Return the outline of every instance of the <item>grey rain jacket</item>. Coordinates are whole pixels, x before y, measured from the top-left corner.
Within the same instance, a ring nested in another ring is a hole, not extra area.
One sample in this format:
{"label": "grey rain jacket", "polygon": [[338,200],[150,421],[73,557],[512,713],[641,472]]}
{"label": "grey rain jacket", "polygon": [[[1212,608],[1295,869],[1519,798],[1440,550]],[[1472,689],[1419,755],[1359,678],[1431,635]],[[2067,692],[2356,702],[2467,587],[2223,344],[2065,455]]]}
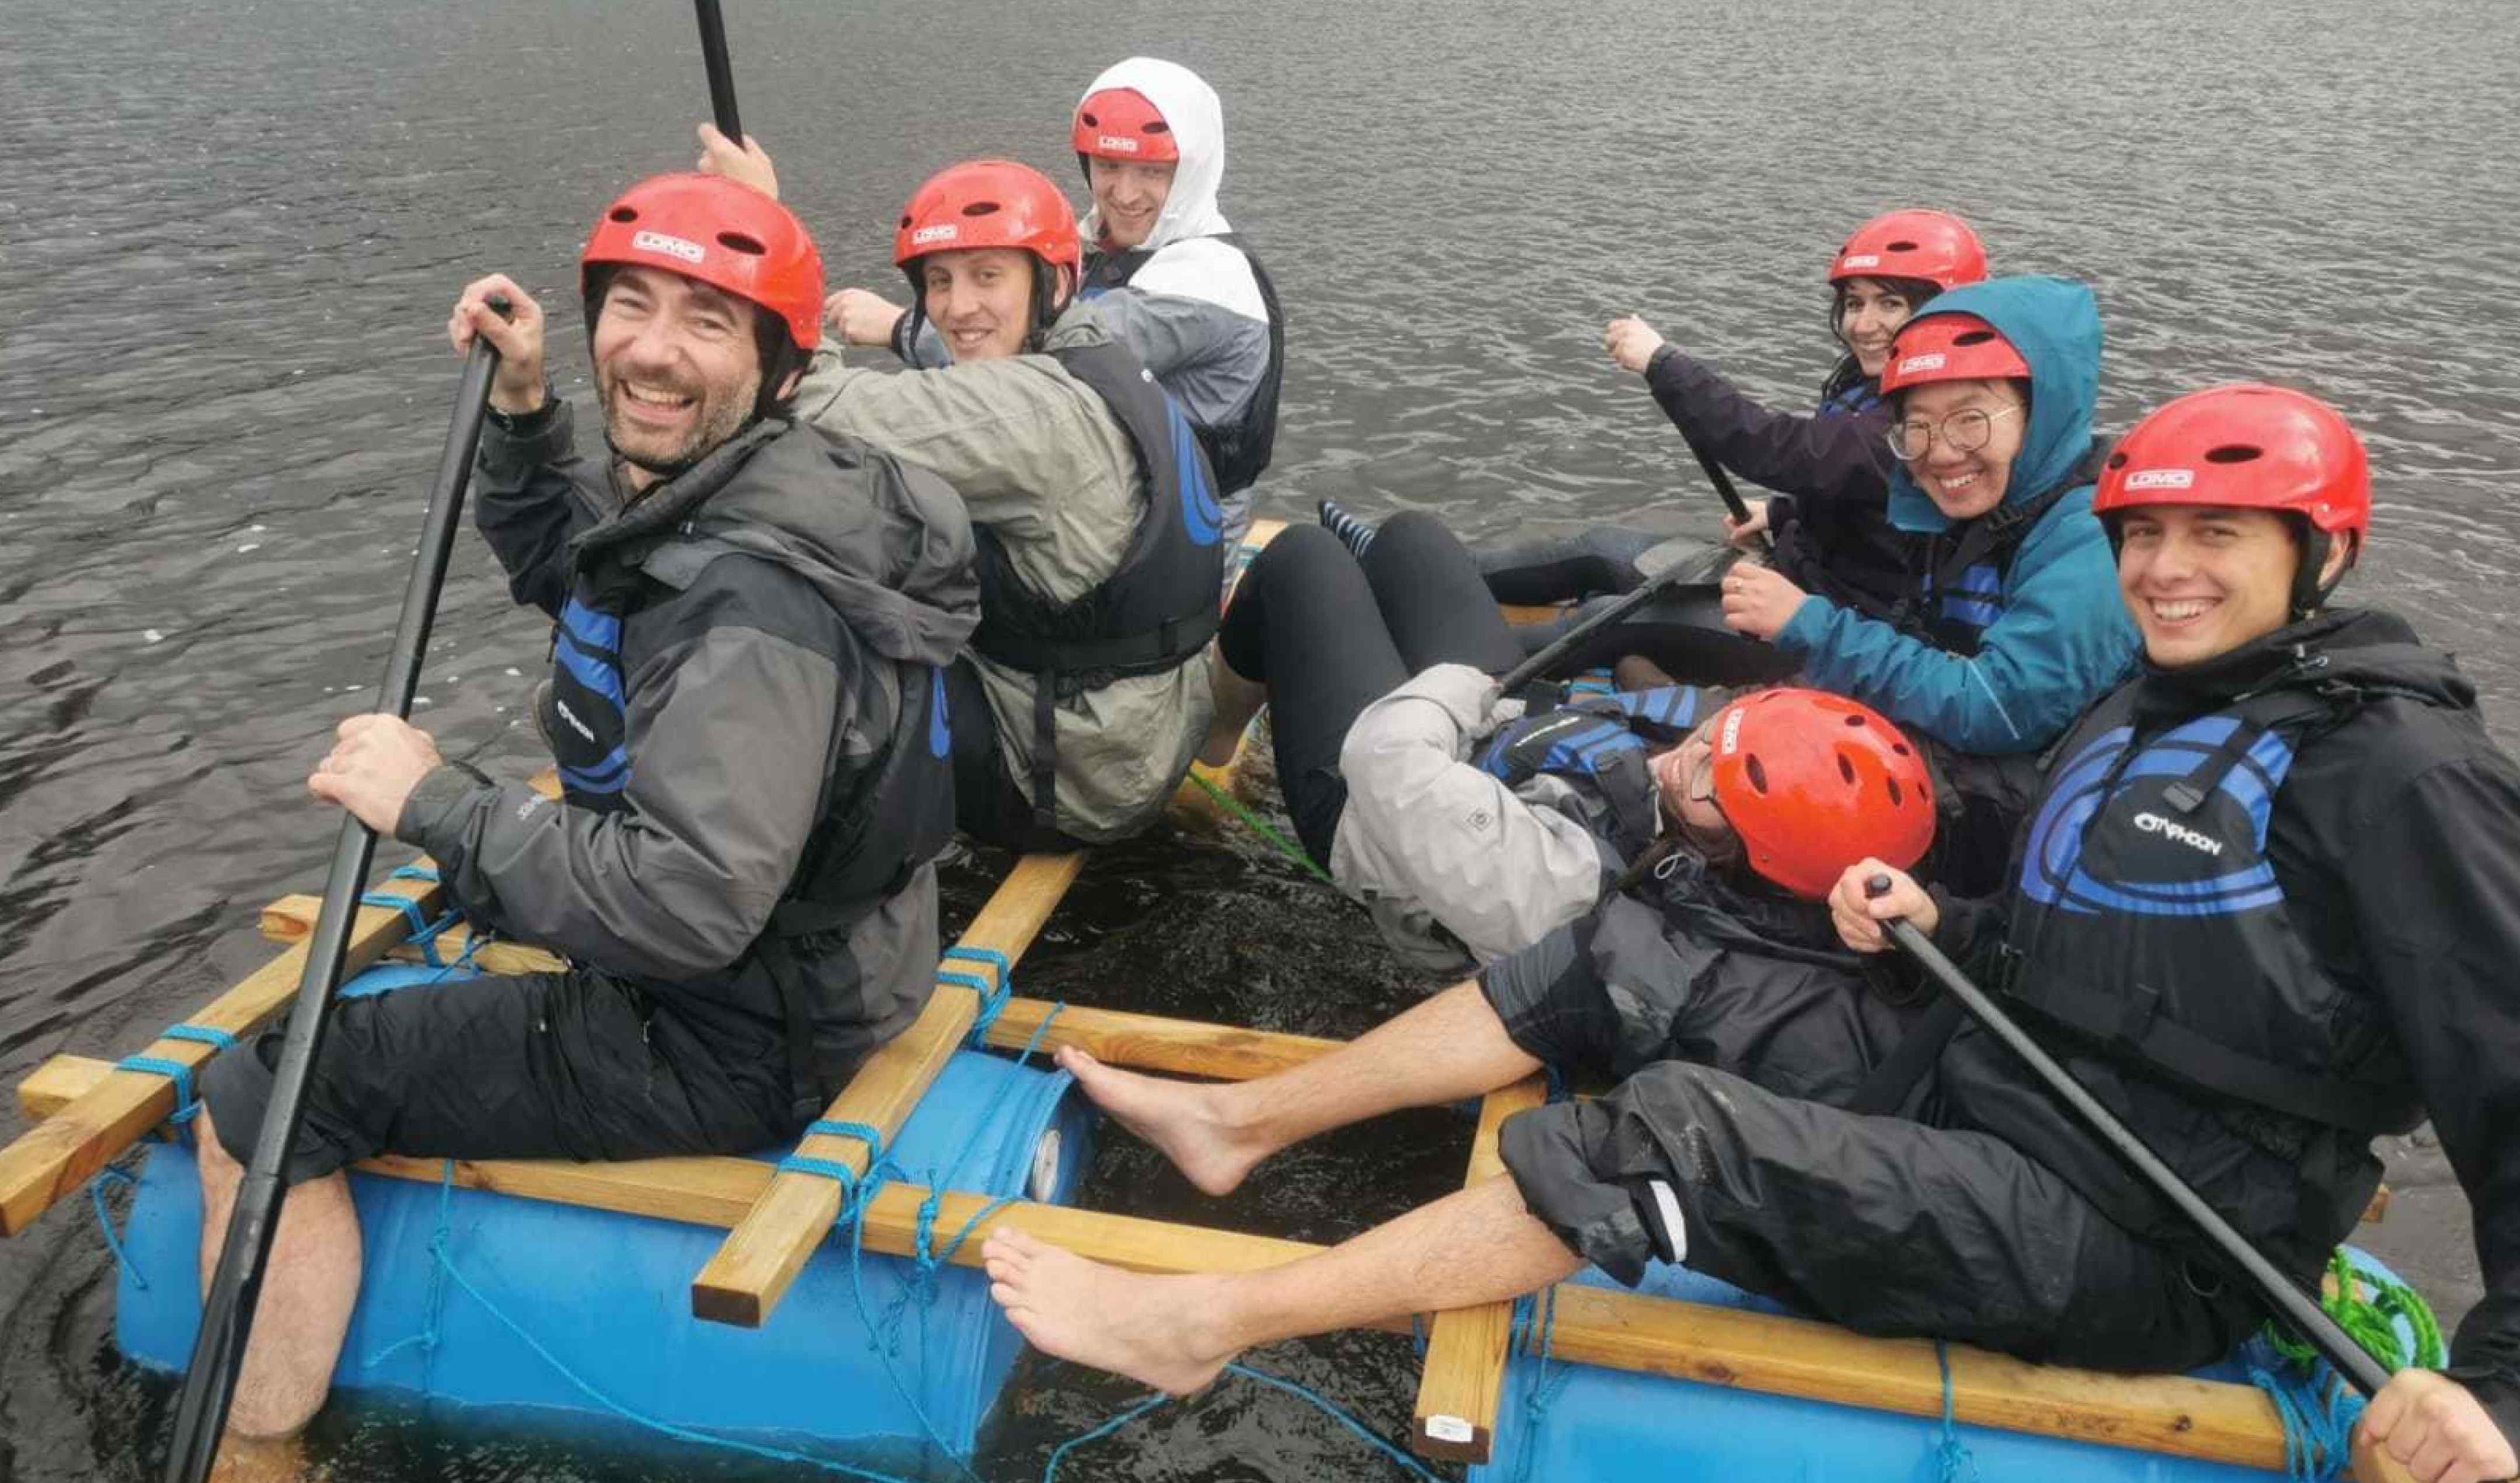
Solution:
{"label": "grey rain jacket", "polygon": [[[936,476],[784,420],[758,422],[683,473],[633,500],[608,467],[576,456],[571,409],[558,400],[513,431],[485,427],[478,458],[476,520],[520,601],[555,615],[554,667],[536,708],[562,767],[563,798],[553,803],[522,785],[494,786],[461,765],[433,770],[406,800],[395,833],[434,855],[453,897],[475,921],[626,981],[701,1031],[746,1045],[785,1035],[784,1008],[754,947],[808,854],[863,821],[835,812],[889,756],[906,684],[929,690],[978,620],[970,530],[960,503]],[[845,932],[795,940],[810,996],[817,1065],[835,1075],[909,1023],[925,1000],[939,949],[933,862],[903,860],[900,885]]]}
{"label": "grey rain jacket", "polygon": [[[960,494],[972,521],[995,530],[1018,575],[1040,596],[1058,604],[1078,598],[1116,571],[1148,504],[1146,480],[1127,433],[1101,397],[1049,354],[1033,353],[917,374],[890,375],[845,365],[836,347],[819,350],[793,401],[800,417],[819,427],[935,472]],[[1126,837],[1152,821],[1184,775],[1209,724],[1212,702],[1205,660],[1196,657],[1171,670],[1121,679],[1060,698],[1057,707],[1058,829],[1091,844]],[[1018,791],[1029,801],[1034,716],[1031,677],[972,654],[995,719],[1002,756]],[[1108,332],[1086,309],[1072,305],[1048,332],[1047,348],[1108,343]]]}

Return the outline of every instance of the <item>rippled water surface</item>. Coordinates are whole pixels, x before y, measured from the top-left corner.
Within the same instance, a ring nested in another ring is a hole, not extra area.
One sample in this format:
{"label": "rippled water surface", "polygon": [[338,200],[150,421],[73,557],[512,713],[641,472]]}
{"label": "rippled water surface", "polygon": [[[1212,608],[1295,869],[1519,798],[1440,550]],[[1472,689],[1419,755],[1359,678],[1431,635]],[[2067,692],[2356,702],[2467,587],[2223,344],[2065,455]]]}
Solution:
{"label": "rippled water surface", "polygon": [[[1847,226],[1893,203],[1946,204],[1980,226],[2002,269],[2072,272],[2095,283],[2109,323],[2104,423],[2212,380],[2274,375],[2330,396],[2365,430],[2380,484],[2379,531],[2356,588],[2461,654],[2506,745],[2520,676],[2514,646],[2520,271],[2520,112],[2509,106],[2520,25],[2502,0],[2147,0],[1855,8],[1787,0],[1454,6],[932,0],[869,6],[733,0],[744,122],[769,144],[838,282],[890,288],[888,215],[924,173],[962,156],[1012,153],[1069,180],[1064,111],[1101,66],[1135,51],[1187,61],[1224,93],[1233,149],[1225,205],[1273,265],[1293,320],[1282,431],[1263,509],[1295,516],[1328,493],[1372,513],[1429,506],[1474,536],[1616,517],[1702,530],[1713,514],[1649,399],[1598,353],[1600,322],[1633,309],[1779,402],[1805,402],[1828,366],[1819,273]],[[374,686],[456,375],[439,325],[465,278],[504,268],[553,303],[557,375],[583,386],[570,262],[587,221],[627,179],[683,163],[705,97],[688,10],[662,0],[507,5],[16,0],[0,36],[0,1080],[63,1052],[119,1054],[267,957],[251,909],[316,883],[334,825],[297,787],[328,729]],[[1025,972],[1032,993],[1347,1035],[1415,996],[1355,915],[1247,841],[1158,837],[1099,858]],[[0,1479],[154,1476],[165,1390],[112,1358],[110,1263],[83,1210],[63,1209],[0,1255]],[[1283,1159],[1221,1211],[1115,1135],[1088,1192],[1102,1206],[1331,1239],[1455,1182],[1467,1124],[1435,1111]],[[446,591],[420,713],[450,752],[514,771],[533,760],[520,705],[544,637],[468,533]],[[387,1409],[336,1406],[315,1438],[344,1476],[410,1478],[753,1476],[752,1463],[472,1433]],[[1089,1475],[1220,1480],[1383,1476],[1355,1443],[1277,1401],[1235,1391],[1152,1417],[1093,1456]],[[1032,1363],[979,1466],[989,1479],[1034,1477],[1050,1445],[1112,1411],[1128,1387]],[[2417,1146],[2379,1243],[2456,1311],[2474,1294],[2463,1207]],[[1363,1335],[1267,1355],[1398,1435],[1415,1382],[1405,1343]],[[982,899],[994,861],[956,873],[961,910]]]}

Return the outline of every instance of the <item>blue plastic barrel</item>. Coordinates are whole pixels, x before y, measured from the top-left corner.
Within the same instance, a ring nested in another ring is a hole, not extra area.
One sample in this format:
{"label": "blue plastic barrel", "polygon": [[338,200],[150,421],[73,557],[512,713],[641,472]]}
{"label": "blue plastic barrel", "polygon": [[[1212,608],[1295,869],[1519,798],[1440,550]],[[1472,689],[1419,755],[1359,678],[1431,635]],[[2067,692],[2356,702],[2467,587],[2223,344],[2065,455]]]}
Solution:
{"label": "blue plastic barrel", "polygon": [[[1468,1483],[1630,1483],[1639,1479],[1740,1478],[1827,1480],[1831,1483],[1930,1483],[1941,1476],[1942,1420],[1555,1361],[1542,1366],[1536,1334],[1508,1361],[1489,1465],[1468,1469]],[[1954,1429],[1983,1479],[2027,1478],[2048,1483],[2262,1483],[2282,1474],[2159,1454],[1961,1423]],[[1709,1305],[1781,1313],[1782,1307],[1692,1271],[1656,1264],[1640,1289],[1650,1294]],[[2199,1373],[2204,1377],[2246,1382],[2246,1366],[2236,1360]],[[1590,1269],[1575,1281],[1606,1288],[1618,1284]],[[2357,1262],[2386,1274],[2358,1251]]]}
{"label": "blue plastic barrel", "polygon": [[[988,1299],[986,1278],[972,1269],[941,1268],[924,1282],[910,1260],[866,1253],[853,1265],[845,1231],[825,1240],[765,1326],[748,1330],[693,1319],[689,1284],[724,1237],[721,1230],[357,1173],[350,1179],[365,1241],[363,1290],[334,1381],[338,1391],[386,1391],[457,1405],[613,1416],[616,1407],[667,1424],[754,1438],[848,1444],[852,1453],[923,1437],[911,1398],[948,1448],[966,1455],[1006,1382],[1021,1341]],[[1091,1117],[1065,1074],[967,1051],[956,1055],[901,1131],[890,1153],[914,1181],[977,1193],[1068,1202],[1090,1157]],[[187,1365],[198,1326],[199,1192],[192,1150],[170,1144],[149,1157],[130,1208],[116,1329],[120,1350],[137,1364],[173,1371]],[[454,1269],[554,1358],[548,1359],[454,1281],[435,1281],[430,1245],[443,1225]],[[439,970],[396,966],[363,973],[345,993],[433,981]],[[863,1312],[880,1323],[902,1303],[895,1353],[872,1338]],[[594,1400],[562,1367],[613,1404]]]}

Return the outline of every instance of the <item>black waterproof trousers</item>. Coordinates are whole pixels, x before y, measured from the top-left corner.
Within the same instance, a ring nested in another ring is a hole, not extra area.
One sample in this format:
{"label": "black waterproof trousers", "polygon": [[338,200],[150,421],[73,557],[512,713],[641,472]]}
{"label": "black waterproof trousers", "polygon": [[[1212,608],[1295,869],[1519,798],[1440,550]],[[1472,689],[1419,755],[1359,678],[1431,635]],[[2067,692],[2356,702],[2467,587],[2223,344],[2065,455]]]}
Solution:
{"label": "black waterproof trousers", "polygon": [[[611,974],[582,968],[562,972],[478,977],[346,998],[335,1006],[282,1175],[292,1185],[385,1151],[414,1157],[618,1159],[752,1152],[794,1136],[804,1120],[793,1113],[784,1039],[770,1024],[751,1035],[702,1028]],[[211,1060],[201,1080],[223,1147],[241,1162],[249,1160],[270,1094],[283,1033],[276,1027]]]}
{"label": "black waterproof trousers", "polygon": [[1316,860],[1328,861],[1347,793],[1337,766],[1343,741],[1360,712],[1427,666],[1460,662],[1496,674],[1511,668],[1523,655],[1464,548],[1438,520],[1414,511],[1386,520],[1361,562],[1326,528],[1299,525],[1284,530],[1253,561],[1221,623],[1218,651],[1235,674],[1267,684],[1279,780],[1301,841]]}
{"label": "black waterproof trousers", "polygon": [[1931,1078],[1909,1095],[1904,1115],[1861,1115],[1843,1109],[1911,1013],[1877,1000],[1859,978],[1782,964],[1778,974],[1729,974],[1679,1003],[1658,1002],[1648,971],[1605,983],[1571,928],[1487,969],[1481,985],[1518,1046],[1575,1072],[1621,1072],[1658,1029],[1672,1049],[1698,1057],[1646,1063],[1598,1100],[1556,1103],[1510,1119],[1501,1132],[1504,1160],[1532,1210],[1573,1249],[1622,1281],[1637,1281],[1649,1258],[1669,1259],[1865,1334],[1954,1338],[2039,1361],[2128,1371],[2185,1370],[2223,1357],[2257,1324],[2258,1307],[2192,1253],[2145,1242],[2113,1224],[2054,1173],[1988,1131],[1934,1125]]}

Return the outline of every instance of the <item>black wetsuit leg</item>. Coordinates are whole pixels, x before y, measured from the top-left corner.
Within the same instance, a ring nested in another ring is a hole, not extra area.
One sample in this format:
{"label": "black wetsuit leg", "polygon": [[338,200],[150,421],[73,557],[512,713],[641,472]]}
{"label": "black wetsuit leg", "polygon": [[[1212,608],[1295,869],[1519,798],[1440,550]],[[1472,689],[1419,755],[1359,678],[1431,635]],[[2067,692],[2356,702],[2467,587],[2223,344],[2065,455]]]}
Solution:
{"label": "black wetsuit leg", "polygon": [[1602,594],[1616,595],[1632,591],[1643,580],[1634,564],[1638,555],[1668,538],[1614,526],[1596,526],[1573,535],[1514,541],[1472,553],[1475,563],[1497,602],[1543,606]]}
{"label": "black wetsuit leg", "polygon": [[1522,660],[1525,653],[1503,617],[1471,553],[1436,518],[1421,512],[1405,512],[1386,520],[1361,562],[1385,623],[1411,675],[1440,663],[1462,663],[1499,675]]}
{"label": "black wetsuit leg", "polygon": [[1327,863],[1347,794],[1337,764],[1345,734],[1364,707],[1403,684],[1412,674],[1385,624],[1364,571],[1336,537],[1317,526],[1294,526],[1280,534],[1252,562],[1221,623],[1218,643],[1223,659],[1238,675],[1267,684],[1279,781],[1301,841],[1316,860]]}

